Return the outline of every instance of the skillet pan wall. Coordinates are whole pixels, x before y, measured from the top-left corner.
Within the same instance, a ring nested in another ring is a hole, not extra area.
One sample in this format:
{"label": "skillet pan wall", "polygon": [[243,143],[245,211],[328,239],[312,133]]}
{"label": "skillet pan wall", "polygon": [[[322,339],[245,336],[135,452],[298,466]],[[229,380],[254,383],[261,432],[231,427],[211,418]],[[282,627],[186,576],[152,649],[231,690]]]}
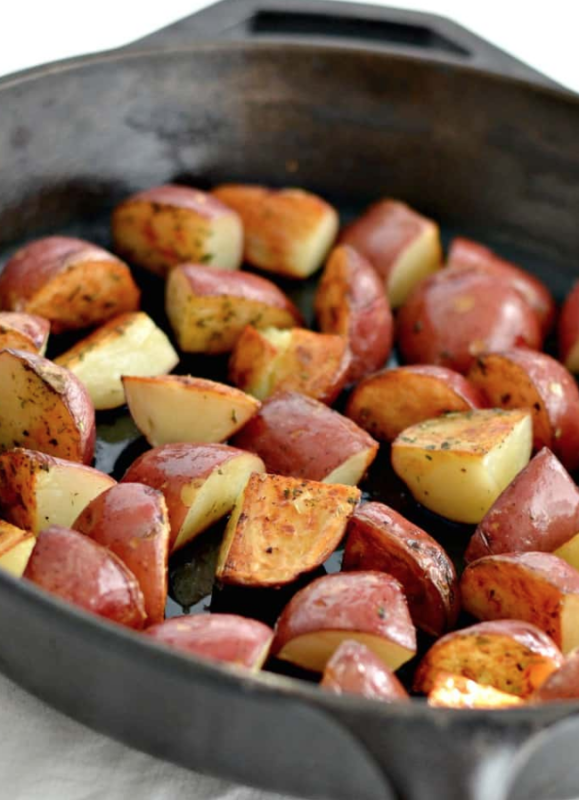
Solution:
{"label": "skillet pan wall", "polygon": [[[306,186],[349,209],[385,193],[403,198],[431,216],[518,255],[545,278],[560,298],[574,277],[579,249],[579,104],[571,95],[479,72],[458,63],[462,55],[419,57],[367,48],[244,43],[88,57],[0,81],[0,247],[7,253],[18,241],[74,224],[86,233],[99,229],[101,216],[130,191],[173,179],[201,185],[236,179]],[[433,711],[418,703],[407,709],[386,708],[352,698],[336,698],[272,675],[256,681],[164,653],[130,632],[115,629],[39,593],[35,588],[0,574],[0,669],[30,690],[83,722],[151,753],[191,767],[271,789],[341,800],[502,798],[514,767],[525,772],[525,800],[548,800],[537,780],[550,774],[549,790],[579,784],[573,754],[579,719],[572,718],[557,739],[553,729],[512,760],[521,743],[532,734],[576,710],[573,705],[494,713]]]}

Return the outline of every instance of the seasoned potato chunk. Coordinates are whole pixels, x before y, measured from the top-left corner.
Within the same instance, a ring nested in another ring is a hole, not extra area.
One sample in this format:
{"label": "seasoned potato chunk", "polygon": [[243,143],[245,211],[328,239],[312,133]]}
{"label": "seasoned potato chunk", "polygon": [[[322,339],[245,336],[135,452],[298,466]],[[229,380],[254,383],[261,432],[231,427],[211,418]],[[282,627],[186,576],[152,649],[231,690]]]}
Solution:
{"label": "seasoned potato chunk", "polygon": [[524,701],[519,697],[513,694],[503,692],[491,686],[480,684],[461,675],[454,675],[439,673],[435,678],[427,699],[431,707],[495,709],[521,705]]}
{"label": "seasoned potato chunk", "polygon": [[6,311],[0,313],[0,349],[15,349],[44,355],[46,348],[50,331],[50,322],[46,319],[30,314]]}
{"label": "seasoned potato chunk", "polygon": [[9,523],[4,521],[0,521],[0,568],[4,569],[16,577],[21,577],[25,569],[36,541],[33,533],[14,526]]}

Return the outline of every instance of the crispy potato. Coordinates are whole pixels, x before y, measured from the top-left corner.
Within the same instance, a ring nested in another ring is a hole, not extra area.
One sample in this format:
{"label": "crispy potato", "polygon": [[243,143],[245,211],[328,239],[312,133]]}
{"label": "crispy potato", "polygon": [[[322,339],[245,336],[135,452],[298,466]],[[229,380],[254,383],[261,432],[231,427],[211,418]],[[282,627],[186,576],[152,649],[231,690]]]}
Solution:
{"label": "crispy potato", "polygon": [[24,573],[24,577],[49,592],[85,610],[131,628],[142,629],[146,618],[143,596],[135,578],[119,558],[104,547],[76,531],[64,527],[53,525],[40,532]]}
{"label": "crispy potato", "polygon": [[567,472],[548,448],[543,448],[515,478],[497,499],[478,526],[466,550],[465,559],[470,562],[487,555],[516,552],[535,551],[551,552],[572,539],[579,530],[579,491]]}
{"label": "crispy potato", "polygon": [[491,686],[484,685],[471,680],[461,675],[454,675],[443,673],[438,673],[435,678],[427,699],[429,705],[433,707],[460,708],[497,709],[521,705],[524,701],[519,697],[513,694],[503,692]]}
{"label": "crispy potato", "polygon": [[579,391],[573,378],[566,368],[545,353],[537,353],[521,348],[516,348],[500,353],[489,353],[478,358],[471,368],[468,377],[485,395],[490,405],[503,408],[529,408],[533,415],[533,448],[537,450],[547,446],[569,471],[579,467]]}
{"label": "crispy potato", "polygon": [[229,378],[235,385],[262,400],[279,390],[297,391],[331,405],[345,386],[351,358],[347,342],[340,336],[317,333],[301,328],[282,330],[271,328],[259,331],[248,325],[237,342],[229,363]]}
{"label": "crispy potato", "polygon": [[399,583],[392,576],[378,572],[358,572],[326,575],[314,581],[296,593],[285,608],[277,622],[272,654],[279,658],[313,671],[322,672],[335,651],[344,640],[353,640],[365,645],[391,669],[395,670],[415,655],[416,649],[416,637],[404,595]]}
{"label": "crispy potato", "polygon": [[247,262],[261,269],[295,278],[307,278],[320,267],[336,237],[338,229],[338,214],[334,208],[316,195],[297,189],[272,190],[261,186],[238,184],[222,185],[213,190],[213,195],[237,212],[243,221],[245,236],[244,258]]}
{"label": "crispy potato", "polygon": [[376,456],[379,446],[373,439],[350,420],[316,400],[296,392],[278,392],[265,401],[262,407],[233,440],[235,446],[257,453],[263,460],[268,472],[329,483],[357,485]]}
{"label": "crispy potato", "polygon": [[347,522],[360,498],[360,491],[356,488],[268,474],[253,474],[237,499],[226,528],[218,559],[216,577],[224,583],[259,587],[284,585],[294,580],[301,574],[312,570],[324,562],[337,547],[343,537]]}
{"label": "crispy potato", "polygon": [[237,497],[243,489],[251,473],[265,471],[264,463],[255,455],[222,444],[200,444],[174,443],[160,446],[146,452],[131,465],[122,479],[122,483],[142,483],[164,492],[171,528],[170,550],[178,549],[231,511]]}
{"label": "crispy potato", "polygon": [[422,530],[411,523],[395,511],[380,503],[373,502],[364,504],[355,511],[348,524],[347,537],[342,568],[347,571],[356,570],[374,570],[389,573],[399,581],[405,593],[411,617],[415,625],[433,636],[439,636],[455,624],[460,606],[457,576],[451,560],[440,544]]}
{"label": "crispy potato", "polygon": [[112,220],[112,231],[115,250],[134,263],[164,277],[175,265],[188,261],[214,265],[223,269],[238,269],[241,263],[243,250],[243,226],[238,214],[211,195],[190,187],[168,184],[143,191],[129,197],[114,209]]}
{"label": "crispy potato", "polygon": [[391,351],[393,339],[393,319],[383,285],[377,274],[367,260],[352,248],[346,245],[341,245],[333,250],[326,265],[315,295],[315,312],[320,330],[325,333],[341,335],[347,339],[352,356],[347,382],[354,382],[383,366]]}
{"label": "crispy potato", "polygon": [[397,320],[398,343],[405,362],[440,365],[465,374],[480,353],[503,350],[519,346],[540,349],[543,337],[537,315],[508,280],[477,269],[451,269],[447,268],[424,281],[412,294],[399,313]]}
{"label": "crispy potato", "polygon": [[0,349],[15,349],[34,353],[43,356],[46,350],[50,329],[50,322],[46,319],[31,314],[5,311],[0,313]]}
{"label": "crispy potato", "polygon": [[89,503],[72,525],[74,529],[86,535],[118,556],[135,577],[138,582],[143,595],[148,624],[160,623],[164,618],[168,587],[168,562],[170,530],[167,508],[162,492],[141,484],[123,483],[116,485],[102,493]]}
{"label": "crispy potato", "polygon": [[560,359],[568,370],[575,374],[579,373],[579,282],[577,282],[567,297],[561,310],[558,327],[558,335],[559,353]]}
{"label": "crispy potato", "polygon": [[122,382],[127,403],[134,422],[152,446],[175,442],[222,442],[242,428],[258,411],[261,404],[253,397],[233,387],[206,379],[177,375],[163,375],[154,377],[122,376]]}
{"label": "crispy potato", "polygon": [[579,698],[579,650],[576,650],[566,656],[564,663],[556,670],[550,674],[547,678],[537,689],[531,697],[529,701],[537,703],[557,701],[562,701]]}
{"label": "crispy potato", "polygon": [[32,532],[23,530],[5,521],[0,520],[0,568],[7,571],[16,577],[21,577],[25,569],[35,544],[36,538]]}
{"label": "crispy potato", "polygon": [[455,413],[417,424],[403,431],[393,443],[391,453],[393,469],[408,486],[416,499],[429,509],[451,520],[468,523],[479,523],[501,493],[528,462],[531,454],[532,432],[530,412],[523,410],[502,411],[495,409]]}
{"label": "crispy potato", "polygon": [[302,324],[303,320],[299,311],[275,284],[259,276],[239,271],[235,272],[183,263],[172,270],[167,281],[166,294],[166,311],[180,349],[185,352],[224,353],[231,351],[246,326],[250,324],[259,329],[268,327],[287,328]]}
{"label": "crispy potato", "polygon": [[368,647],[355,640],[343,640],[327,663],[320,684],[323,688],[336,694],[356,694],[369,698],[389,702],[409,701],[409,697],[407,692],[389,667],[376,656]]}
{"label": "crispy potato", "polygon": [[195,656],[215,661],[225,662],[249,669],[253,672],[259,672],[267,657],[273,636],[273,630],[256,620],[230,614],[216,614],[175,617],[148,628],[145,633],[157,642]]}
{"label": "crispy potato", "polygon": [[135,312],[114,318],[57,358],[55,362],[71,371],[85,386],[96,409],[101,410],[115,408],[126,403],[121,379],[122,375],[151,376],[167,373],[177,365],[179,358],[166,335],[145,312]]}
{"label": "crispy potato", "polygon": [[0,451],[15,447],[23,446],[63,458],[88,464],[92,461],[95,441],[95,413],[90,397],[82,384],[72,372],[40,356],[22,351],[6,349],[0,351],[0,384],[2,391],[0,398]]}
{"label": "crispy potato", "polygon": [[117,483],[113,478],[91,467],[23,448],[16,448],[0,454],[0,511],[7,520],[20,527],[35,533],[48,526],[55,525],[70,527],[82,510],[97,496]]}
{"label": "crispy potato", "polygon": [[471,614],[480,620],[520,619],[531,623],[547,633],[565,654],[579,646],[579,573],[563,560],[553,554],[538,552],[495,554],[481,558],[467,566],[461,578],[460,587],[463,606]]}
{"label": "crispy potato", "polygon": [[52,333],[58,333],[67,330],[84,328],[100,324],[121,313],[139,308],[140,293],[126,264],[107,251],[83,240],[67,237],[53,236],[37,240],[20,249],[7,263],[0,277],[0,305],[3,309],[36,315],[50,321]]}
{"label": "crispy potato", "polygon": [[564,660],[563,655],[549,636],[532,624],[518,620],[500,620],[480,623],[449,633],[437,641],[424,656],[415,673],[414,690],[428,695],[441,674],[465,677],[476,682],[525,699],[529,697]]}
{"label": "crispy potato", "polygon": [[459,412],[484,407],[481,393],[460,374],[446,368],[429,365],[413,365],[386,370],[362,380],[351,393],[345,413],[359,425],[381,441],[392,441],[405,429],[420,422],[451,412]]}
{"label": "crispy potato", "polygon": [[368,259],[384,283],[392,307],[397,308],[403,304],[414,287],[430,274],[440,269],[442,265],[442,253],[438,225],[418,213],[402,202],[386,199],[374,204],[359,218],[345,228],[340,237],[340,242],[351,246]]}

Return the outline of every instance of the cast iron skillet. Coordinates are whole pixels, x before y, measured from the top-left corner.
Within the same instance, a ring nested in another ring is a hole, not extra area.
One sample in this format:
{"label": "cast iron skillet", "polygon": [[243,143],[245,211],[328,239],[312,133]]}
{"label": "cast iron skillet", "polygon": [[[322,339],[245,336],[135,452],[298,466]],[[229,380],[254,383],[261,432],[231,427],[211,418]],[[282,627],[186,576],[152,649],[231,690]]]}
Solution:
{"label": "cast iron skillet", "polygon": [[[544,278],[560,300],[575,278],[579,241],[579,103],[575,98],[457,26],[435,17],[343,4],[260,2],[231,0],[125,50],[38,68],[0,81],[0,247],[4,256],[25,239],[56,231],[72,232],[108,245],[107,215],[115,203],[132,191],[171,180],[203,186],[235,179],[305,186],[351,211],[384,194],[402,198],[444,224],[447,235],[455,229],[495,246]],[[172,654],[132,633],[100,621],[0,573],[0,669],[36,695],[84,723],[154,755],[199,770],[272,790],[335,800],[443,799],[448,800],[545,800],[576,796],[579,783],[575,745],[579,724],[577,703],[490,713],[432,710],[419,701],[403,708],[326,694],[309,684],[273,674],[253,678]],[[134,434],[122,413],[101,419],[97,465],[120,470]],[[390,485],[380,472],[374,480],[382,491]],[[206,39],[240,39],[208,45]],[[446,529],[446,542],[460,531]]]}

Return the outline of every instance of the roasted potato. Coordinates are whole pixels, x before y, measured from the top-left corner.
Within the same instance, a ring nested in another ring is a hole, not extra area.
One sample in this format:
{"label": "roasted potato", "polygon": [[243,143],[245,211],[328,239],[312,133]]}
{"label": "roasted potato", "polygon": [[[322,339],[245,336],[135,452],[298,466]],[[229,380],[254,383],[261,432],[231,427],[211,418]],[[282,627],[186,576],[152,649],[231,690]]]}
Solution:
{"label": "roasted potato", "polygon": [[307,278],[320,267],[336,237],[338,229],[338,214],[334,208],[316,195],[297,189],[275,190],[256,185],[228,184],[213,189],[213,195],[237,212],[243,221],[245,236],[244,259],[255,267],[275,273],[295,278]]}
{"label": "roasted potato", "polygon": [[43,356],[46,350],[50,329],[50,322],[45,318],[25,313],[4,311],[0,313],[0,349],[15,349],[34,353]]}
{"label": "roasted potato", "polygon": [[373,651],[360,642],[353,640],[344,640],[335,651],[327,663],[320,684],[323,688],[336,694],[354,694],[386,702],[393,702],[408,701],[409,697],[407,692],[389,667],[376,656]]}
{"label": "roasted potato", "polygon": [[442,673],[437,673],[427,699],[429,705],[435,707],[457,708],[496,709],[510,707],[523,704],[521,697],[501,691],[491,686],[484,685],[471,680],[461,675],[453,675]]}
{"label": "roasted potato", "polygon": [[176,265],[187,261],[214,265],[223,269],[238,269],[241,263],[243,250],[243,225],[237,213],[209,194],[187,186],[169,184],[152,188],[132,195],[115,208],[112,218],[112,232],[115,250],[130,262],[147,269],[163,277]]}
{"label": "roasted potato", "polygon": [[407,485],[416,499],[429,509],[451,520],[467,523],[479,523],[503,490],[528,463],[531,454],[532,434],[531,416],[527,410],[504,411],[496,409],[450,414],[412,426],[401,433],[393,443],[391,453],[393,469]]}
{"label": "roasted potato", "polygon": [[567,656],[563,664],[556,670],[549,675],[545,681],[539,686],[530,699],[531,702],[539,703],[556,701],[575,700],[579,697],[579,650],[575,650]]}
{"label": "roasted potato", "polygon": [[337,484],[357,485],[376,456],[379,446],[373,439],[350,420],[316,400],[296,392],[278,392],[265,401],[262,407],[237,435],[232,443],[242,449],[257,453],[263,460],[269,473]]}
{"label": "roasted potato", "polygon": [[127,265],[105,250],[83,240],[68,237],[50,236],[33,242],[20,249],[7,263],[0,277],[0,307],[6,310],[36,315],[50,321],[52,333],[58,333],[67,330],[84,328],[100,324],[121,313],[139,308],[140,294]]}
{"label": "roasted potato", "polygon": [[23,530],[5,521],[0,520],[0,568],[7,571],[16,577],[21,577],[25,569],[36,541],[34,534],[29,531]]}
{"label": "roasted potato", "polygon": [[224,583],[258,587],[283,585],[293,581],[301,574],[312,570],[324,562],[337,547],[343,537],[347,522],[360,498],[360,491],[356,488],[268,474],[253,474],[237,499],[226,528],[218,559],[216,577]]}
{"label": "roasted potato", "polygon": [[427,276],[441,268],[442,264],[442,253],[438,226],[403,203],[395,200],[385,199],[374,204],[359,218],[345,228],[340,237],[340,243],[349,245],[367,258],[382,280],[392,307],[397,308],[403,304],[412,290]]}
{"label": "roasted potato", "polygon": [[576,374],[579,373],[579,282],[577,282],[567,297],[562,307],[558,325],[558,333],[559,355],[560,359],[569,371]]}

